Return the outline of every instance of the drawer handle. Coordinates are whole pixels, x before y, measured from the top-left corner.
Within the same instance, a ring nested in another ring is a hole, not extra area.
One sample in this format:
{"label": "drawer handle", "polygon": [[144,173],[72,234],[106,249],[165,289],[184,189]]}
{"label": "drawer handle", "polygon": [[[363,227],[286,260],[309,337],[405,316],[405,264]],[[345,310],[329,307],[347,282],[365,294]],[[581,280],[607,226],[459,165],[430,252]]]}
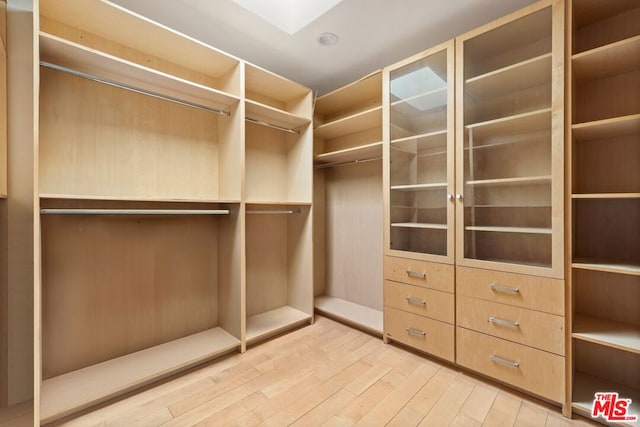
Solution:
{"label": "drawer handle", "polygon": [[492,323],[504,326],[513,327],[519,327],[519,322],[515,322],[508,320],[497,318],[492,316],[488,318],[488,321]]}
{"label": "drawer handle", "polygon": [[408,327],[405,329],[408,334],[410,334],[418,336],[426,336],[426,332],[414,328]]}
{"label": "drawer handle", "polygon": [[410,296],[406,296],[405,298],[408,303],[417,305],[426,306],[426,302],[427,301],[416,298]]}
{"label": "drawer handle", "polygon": [[408,269],[407,268],[406,273],[409,277],[419,278],[425,280],[426,280],[426,272],[420,272],[414,271],[410,269]]}
{"label": "drawer handle", "polygon": [[519,289],[510,287],[502,286],[499,285],[494,282],[490,284],[489,283],[489,287],[494,291],[506,293],[517,294],[519,293]]}
{"label": "drawer handle", "polygon": [[493,361],[501,364],[507,366],[517,368],[520,366],[519,362],[510,361],[499,357],[494,354],[489,355],[489,359]]}

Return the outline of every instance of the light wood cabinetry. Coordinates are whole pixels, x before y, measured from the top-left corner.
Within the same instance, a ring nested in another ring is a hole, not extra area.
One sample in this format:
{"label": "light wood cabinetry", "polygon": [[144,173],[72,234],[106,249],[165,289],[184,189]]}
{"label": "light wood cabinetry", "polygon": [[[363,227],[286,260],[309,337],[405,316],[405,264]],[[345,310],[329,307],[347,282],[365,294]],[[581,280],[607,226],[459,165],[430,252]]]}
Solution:
{"label": "light wood cabinetry", "polygon": [[315,251],[315,306],[316,310],[376,334],[381,334],[383,325],[382,230],[383,207],[382,198],[382,73],[377,71],[353,83],[318,98],[315,103],[314,120],[314,193],[316,246]]}
{"label": "light wood cabinetry", "polygon": [[7,107],[7,43],[6,12],[6,0],[0,2],[0,199],[7,197]]}
{"label": "light wood cabinetry", "polygon": [[570,209],[568,217],[572,230],[570,246],[570,282],[572,309],[571,336],[573,359],[567,364],[572,376],[571,400],[574,411],[589,415],[595,392],[616,390],[622,398],[632,398],[630,413],[640,415],[640,312],[638,308],[640,292],[640,119],[640,4],[636,1],[623,0],[612,2],[593,0],[572,0],[569,4],[568,52],[570,71],[568,75],[570,91],[567,130],[570,156],[569,169],[571,180],[567,193]]}
{"label": "light wood cabinetry", "polygon": [[40,66],[38,166],[40,223],[36,233],[40,245],[36,249],[36,271],[41,276],[41,350],[37,356],[42,374],[40,420],[49,422],[230,351],[244,351],[247,344],[313,320],[311,90],[105,2],[40,1]]}
{"label": "light wood cabinetry", "polygon": [[454,41],[452,40],[393,65],[385,69],[385,143],[384,147],[385,213],[385,324],[384,339],[396,341],[452,362],[455,358],[454,343],[454,205],[453,201],[454,181]]}

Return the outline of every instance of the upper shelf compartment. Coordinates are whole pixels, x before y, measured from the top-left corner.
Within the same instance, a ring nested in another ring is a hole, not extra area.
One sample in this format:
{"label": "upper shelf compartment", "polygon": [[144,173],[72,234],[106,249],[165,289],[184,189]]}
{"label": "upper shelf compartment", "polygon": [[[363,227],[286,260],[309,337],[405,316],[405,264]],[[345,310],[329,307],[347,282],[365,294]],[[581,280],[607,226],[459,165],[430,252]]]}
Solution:
{"label": "upper shelf compartment", "polygon": [[314,114],[317,128],[321,127],[357,116],[361,113],[381,107],[382,103],[382,74],[379,70],[374,73],[369,75],[357,81],[344,87],[338,89],[319,98],[316,102]]}
{"label": "upper shelf compartment", "polygon": [[296,131],[310,123],[312,114],[309,100],[312,95],[310,90],[296,83],[253,65],[246,63],[245,76],[246,117],[251,121],[261,122],[285,129]]}
{"label": "upper shelf compartment", "polygon": [[40,0],[40,29],[44,32],[131,63],[229,94],[236,97],[240,97],[240,61],[233,57],[192,38],[186,36],[107,1],[87,0],[79,2],[74,0]]}
{"label": "upper shelf compartment", "polygon": [[113,56],[58,37],[47,33],[40,33],[41,64],[48,67],[54,67],[58,69],[64,69],[69,72],[81,74],[88,78],[114,85],[118,85],[149,94],[154,94],[192,105],[220,111],[227,115],[232,106],[238,102],[238,98],[213,88],[178,77]]}
{"label": "upper shelf compartment", "polygon": [[630,72],[640,69],[640,35],[634,37],[596,48],[573,56],[573,65],[575,78],[581,81],[588,81]]}

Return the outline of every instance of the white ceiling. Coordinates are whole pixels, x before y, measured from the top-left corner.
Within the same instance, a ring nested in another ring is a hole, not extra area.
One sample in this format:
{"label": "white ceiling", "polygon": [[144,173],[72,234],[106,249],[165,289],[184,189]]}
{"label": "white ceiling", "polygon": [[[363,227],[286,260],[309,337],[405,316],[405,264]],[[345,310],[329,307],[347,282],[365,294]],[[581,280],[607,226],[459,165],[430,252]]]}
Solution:
{"label": "white ceiling", "polygon": [[[317,19],[291,35],[255,15],[232,0],[111,0],[116,3],[149,18],[239,57],[324,93],[346,84],[372,72],[535,2],[535,0],[343,0]],[[339,36],[338,44],[330,47],[318,45],[317,38],[322,32],[333,32]],[[301,3],[309,0],[288,0]]]}

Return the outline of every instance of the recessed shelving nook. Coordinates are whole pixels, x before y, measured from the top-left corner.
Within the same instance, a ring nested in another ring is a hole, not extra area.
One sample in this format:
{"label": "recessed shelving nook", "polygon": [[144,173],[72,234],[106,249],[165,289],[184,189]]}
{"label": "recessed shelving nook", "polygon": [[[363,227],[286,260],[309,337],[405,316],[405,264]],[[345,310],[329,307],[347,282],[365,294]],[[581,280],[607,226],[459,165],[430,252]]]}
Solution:
{"label": "recessed shelving nook", "polygon": [[573,363],[568,365],[572,376],[571,398],[573,409],[580,414],[590,413],[595,391],[616,390],[623,397],[633,399],[631,413],[640,413],[636,402],[640,399],[640,316],[636,302],[640,300],[640,189],[640,96],[640,5],[637,1],[623,0],[612,2],[589,0],[572,0],[569,5],[572,15],[569,44],[571,91],[568,132],[571,138],[571,182],[567,196],[570,200],[570,218],[572,230],[570,273],[573,318],[571,325]]}
{"label": "recessed shelving nook", "polygon": [[106,1],[40,1],[40,60],[38,172],[40,217],[37,229],[42,306],[38,322],[43,334],[37,353],[42,379],[39,389],[41,423],[51,422],[154,381],[232,351],[245,351],[246,345],[312,320],[312,188],[311,90],[157,24]]}
{"label": "recessed shelving nook", "polygon": [[377,71],[352,83],[320,97],[315,101],[314,120],[314,176],[315,236],[315,310],[375,334],[382,334],[382,236],[380,232],[382,223],[382,73]]}

